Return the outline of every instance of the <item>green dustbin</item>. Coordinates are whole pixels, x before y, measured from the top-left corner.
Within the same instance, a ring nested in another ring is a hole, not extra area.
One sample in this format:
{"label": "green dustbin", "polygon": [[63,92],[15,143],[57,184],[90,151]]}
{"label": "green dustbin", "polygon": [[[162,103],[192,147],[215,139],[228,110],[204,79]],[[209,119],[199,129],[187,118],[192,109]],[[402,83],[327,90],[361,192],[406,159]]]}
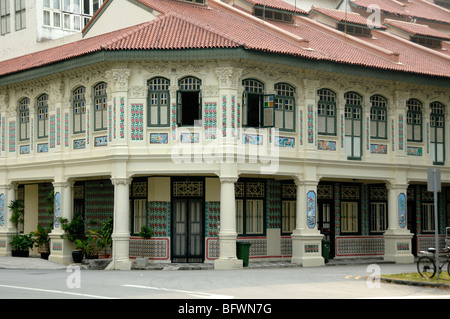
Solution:
{"label": "green dustbin", "polygon": [[248,266],[249,260],[249,252],[251,244],[252,243],[244,242],[236,242],[236,248],[237,258],[243,260],[243,266],[246,267]]}
{"label": "green dustbin", "polygon": [[322,240],[322,256],[324,259],[324,260],[326,264],[329,260],[330,248],[330,241],[326,240]]}

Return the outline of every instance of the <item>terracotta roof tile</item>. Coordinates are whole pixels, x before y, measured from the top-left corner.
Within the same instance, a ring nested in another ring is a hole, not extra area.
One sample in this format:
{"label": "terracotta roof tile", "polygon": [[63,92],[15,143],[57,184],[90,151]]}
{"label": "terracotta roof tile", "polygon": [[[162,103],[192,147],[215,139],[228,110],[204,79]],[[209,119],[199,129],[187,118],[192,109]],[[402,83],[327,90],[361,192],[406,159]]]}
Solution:
{"label": "terracotta roof tile", "polygon": [[404,42],[385,32],[377,31],[376,38],[369,38],[349,36],[306,17],[296,16],[295,23],[269,22],[259,19],[217,0],[208,0],[208,5],[200,6],[169,0],[136,0],[160,13],[157,19],[135,26],[79,41],[6,61],[0,63],[0,76],[35,68],[89,54],[95,52],[113,50],[148,50],[159,49],[172,50],[218,48],[234,48],[241,47],[245,49],[298,57],[319,61],[328,61],[350,65],[364,66],[372,68],[446,77],[450,77],[449,58],[411,43]]}
{"label": "terracotta roof tile", "polygon": [[406,1],[396,0],[350,0],[350,5],[357,7],[366,9],[370,6],[377,5],[382,12],[388,13],[397,16],[405,17],[410,19],[411,17],[425,20],[442,22],[450,24],[450,11],[442,7],[433,4],[425,0],[410,0]]}
{"label": "terracotta roof tile", "polygon": [[405,22],[396,20],[385,19],[384,24],[390,26],[397,28],[411,35],[415,35],[424,36],[442,39],[446,40],[450,40],[450,36],[438,31],[433,29],[426,25],[414,23]]}
{"label": "terracotta roof tile", "polygon": [[269,8],[277,9],[303,14],[307,15],[307,12],[286,2],[282,0],[244,0],[254,5],[265,6]]}
{"label": "terracotta roof tile", "polygon": [[362,25],[379,28],[383,26],[379,25],[373,25],[372,21],[362,16],[357,13],[351,12],[347,12],[339,10],[327,8],[317,6],[313,6],[309,12],[309,16],[314,13],[318,13],[329,17],[338,22],[346,22],[355,24]]}

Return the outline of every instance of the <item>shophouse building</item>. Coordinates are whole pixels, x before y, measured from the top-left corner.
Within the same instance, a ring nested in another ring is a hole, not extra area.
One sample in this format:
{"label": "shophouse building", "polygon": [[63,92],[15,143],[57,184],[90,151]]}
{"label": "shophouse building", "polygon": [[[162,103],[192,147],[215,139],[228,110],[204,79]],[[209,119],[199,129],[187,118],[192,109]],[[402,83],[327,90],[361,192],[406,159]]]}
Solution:
{"label": "shophouse building", "polygon": [[[107,0],[86,26],[81,40],[0,63],[0,254],[11,254],[10,237],[17,231],[9,221],[8,203],[19,198],[25,202],[24,234],[53,219],[50,260],[70,264],[73,245],[65,238],[58,217],[72,218],[77,211],[84,215],[86,231],[99,226],[110,216],[114,221],[111,269],[130,269],[135,257],[146,256],[153,262],[213,263],[216,269],[233,269],[243,267],[236,255],[236,242],[250,242],[250,260],[287,260],[305,266],[323,266],[322,240],[330,242],[330,258],[380,257],[398,263],[410,263],[419,250],[433,245],[435,227],[442,235],[450,220],[449,156],[450,58],[448,51],[430,48],[390,32],[391,24],[368,25],[364,19],[319,9],[309,12],[272,0],[265,6],[223,2],[216,0]],[[442,190],[439,197],[439,225],[434,224],[433,196],[427,189],[427,169],[434,166],[441,170]],[[49,219],[45,199],[52,190],[56,199],[54,213]],[[138,235],[143,224],[153,229],[153,237],[147,241]],[[339,21],[344,21],[353,28],[342,30]],[[449,39],[444,37],[439,39],[444,47]]]}

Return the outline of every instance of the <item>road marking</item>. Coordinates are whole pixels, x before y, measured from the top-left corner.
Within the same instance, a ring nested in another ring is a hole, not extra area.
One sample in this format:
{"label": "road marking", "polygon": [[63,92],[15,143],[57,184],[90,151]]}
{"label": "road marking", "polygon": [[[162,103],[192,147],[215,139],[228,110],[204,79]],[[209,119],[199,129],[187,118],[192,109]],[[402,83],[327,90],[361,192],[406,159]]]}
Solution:
{"label": "road marking", "polygon": [[147,286],[135,285],[121,285],[126,287],[137,288],[155,290],[170,292],[175,292],[187,294],[195,297],[207,299],[231,299],[235,298],[233,296],[225,295],[214,294],[199,292],[181,290],[164,288]]}
{"label": "road marking", "polygon": [[450,299],[450,295],[433,295],[429,296],[401,296],[383,297],[375,297],[361,298],[364,299]]}
{"label": "road marking", "polygon": [[74,295],[84,297],[94,298],[103,299],[117,299],[115,298],[95,295],[85,294],[72,292],[53,290],[36,288],[26,287],[16,286],[4,285],[0,285],[0,287],[15,289],[29,290],[32,291],[43,292],[61,294]]}

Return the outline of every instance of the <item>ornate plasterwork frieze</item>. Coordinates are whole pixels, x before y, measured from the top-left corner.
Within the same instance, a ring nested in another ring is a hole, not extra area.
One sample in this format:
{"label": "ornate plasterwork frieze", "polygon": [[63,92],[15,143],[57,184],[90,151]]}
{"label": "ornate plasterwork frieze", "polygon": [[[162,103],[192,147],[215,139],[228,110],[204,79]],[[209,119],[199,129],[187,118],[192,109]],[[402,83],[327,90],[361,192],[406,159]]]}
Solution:
{"label": "ornate plasterwork frieze", "polygon": [[113,69],[111,70],[106,72],[106,76],[108,79],[108,87],[112,92],[121,91],[128,91],[128,81],[130,77],[131,73],[131,69]]}
{"label": "ornate plasterwork frieze", "polygon": [[237,89],[240,84],[242,75],[242,69],[231,67],[224,67],[220,68],[216,68],[216,74],[218,78],[220,88]]}
{"label": "ornate plasterwork frieze", "polygon": [[129,89],[129,98],[142,99],[146,98],[147,97],[147,93],[148,91],[146,86],[131,86]]}
{"label": "ornate plasterwork frieze", "polygon": [[7,93],[5,92],[0,92],[0,112],[2,112],[2,113],[8,110],[9,101],[9,97]]}

